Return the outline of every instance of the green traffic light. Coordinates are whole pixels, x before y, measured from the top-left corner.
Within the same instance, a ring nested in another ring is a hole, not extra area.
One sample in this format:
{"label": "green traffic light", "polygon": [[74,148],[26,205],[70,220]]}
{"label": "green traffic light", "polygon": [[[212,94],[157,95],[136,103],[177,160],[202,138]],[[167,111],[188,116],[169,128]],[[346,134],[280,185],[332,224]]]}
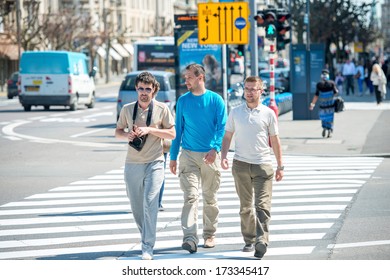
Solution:
{"label": "green traffic light", "polygon": [[273,28],[271,27],[273,26],[268,26],[267,33],[269,35],[273,35],[275,32]]}

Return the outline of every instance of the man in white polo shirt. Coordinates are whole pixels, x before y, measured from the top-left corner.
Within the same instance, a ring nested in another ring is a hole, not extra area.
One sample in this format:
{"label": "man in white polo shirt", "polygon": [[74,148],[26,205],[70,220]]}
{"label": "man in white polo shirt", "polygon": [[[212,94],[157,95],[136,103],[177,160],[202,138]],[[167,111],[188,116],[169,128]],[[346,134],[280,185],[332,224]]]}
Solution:
{"label": "man in white polo shirt", "polygon": [[[269,241],[269,229],[272,189],[272,182],[275,175],[276,182],[282,180],[284,167],[282,160],[282,154],[280,140],[278,134],[277,118],[273,110],[263,105],[260,100],[261,95],[264,90],[263,82],[258,76],[251,76],[246,78],[244,85],[244,95],[247,102],[235,108],[230,112],[225,129],[225,133],[222,145],[221,158],[221,165],[223,169],[228,169],[229,165],[227,155],[233,136],[235,137],[235,151],[232,168],[232,172],[235,182],[235,186],[240,202],[240,208],[241,230],[245,244],[242,250],[245,252],[255,251],[254,256],[261,259],[266,252]],[[269,145],[269,139],[277,162],[277,168],[275,174],[272,166],[271,149]]]}

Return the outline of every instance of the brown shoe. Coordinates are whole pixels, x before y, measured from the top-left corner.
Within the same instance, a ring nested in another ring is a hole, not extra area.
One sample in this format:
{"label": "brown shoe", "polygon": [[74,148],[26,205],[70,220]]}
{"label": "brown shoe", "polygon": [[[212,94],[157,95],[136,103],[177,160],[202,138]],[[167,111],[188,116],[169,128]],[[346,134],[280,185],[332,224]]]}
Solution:
{"label": "brown shoe", "polygon": [[210,237],[206,239],[204,243],[204,248],[211,248],[215,247],[215,239],[214,237]]}

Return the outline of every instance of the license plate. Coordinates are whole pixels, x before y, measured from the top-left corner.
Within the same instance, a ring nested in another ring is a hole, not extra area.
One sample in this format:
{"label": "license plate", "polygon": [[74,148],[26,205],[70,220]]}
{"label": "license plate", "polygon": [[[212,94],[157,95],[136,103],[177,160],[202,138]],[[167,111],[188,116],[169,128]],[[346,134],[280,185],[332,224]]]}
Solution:
{"label": "license plate", "polygon": [[39,90],[39,86],[25,86],[25,90],[27,91],[34,92],[38,92]]}
{"label": "license plate", "polygon": [[36,85],[41,85],[42,84],[42,80],[33,80],[33,84]]}

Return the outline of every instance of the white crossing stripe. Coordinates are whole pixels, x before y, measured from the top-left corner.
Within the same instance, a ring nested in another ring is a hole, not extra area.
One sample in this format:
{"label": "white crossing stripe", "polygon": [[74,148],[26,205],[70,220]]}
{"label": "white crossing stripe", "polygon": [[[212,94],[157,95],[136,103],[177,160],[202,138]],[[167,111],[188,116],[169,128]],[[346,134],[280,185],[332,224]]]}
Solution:
{"label": "white crossing stripe", "polygon": [[[46,193],[32,195],[21,201],[11,202],[0,206],[0,259],[76,259],[91,258],[139,260],[141,247],[140,236],[132,215],[123,177],[124,167],[85,179],[73,182],[68,185],[55,187]],[[303,156],[285,156],[285,178],[280,182],[274,182],[271,213],[270,236],[270,244],[265,259],[285,256],[323,254],[336,247],[333,243],[346,210],[350,206],[360,189],[370,178],[383,159],[363,157],[346,158]],[[163,260],[170,259],[207,259],[244,258],[253,259],[253,253],[240,252],[244,243],[240,229],[239,202],[235,189],[231,170],[222,170],[222,181],[218,196],[220,211],[215,249],[203,249],[201,243],[197,254],[189,254],[181,249],[182,234],[180,219],[183,202],[183,195],[180,189],[178,177],[170,173],[167,167],[163,203],[165,211],[158,213],[157,236],[154,258]],[[199,237],[201,237],[203,205],[200,200],[199,211]],[[233,154],[229,153],[228,157],[231,161]]]}

